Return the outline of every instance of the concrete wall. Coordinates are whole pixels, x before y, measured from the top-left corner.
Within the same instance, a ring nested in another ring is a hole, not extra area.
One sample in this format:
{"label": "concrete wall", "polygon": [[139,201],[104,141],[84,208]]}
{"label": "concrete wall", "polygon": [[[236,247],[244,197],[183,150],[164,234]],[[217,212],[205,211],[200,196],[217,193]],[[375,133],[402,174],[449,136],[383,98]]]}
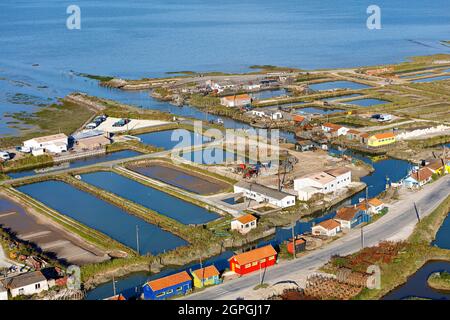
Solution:
{"label": "concrete wall", "polygon": [[35,294],[48,290],[48,285],[47,281],[41,281],[41,282],[34,284],[28,285],[20,288],[12,289],[10,290],[12,298],[21,295],[31,295]]}

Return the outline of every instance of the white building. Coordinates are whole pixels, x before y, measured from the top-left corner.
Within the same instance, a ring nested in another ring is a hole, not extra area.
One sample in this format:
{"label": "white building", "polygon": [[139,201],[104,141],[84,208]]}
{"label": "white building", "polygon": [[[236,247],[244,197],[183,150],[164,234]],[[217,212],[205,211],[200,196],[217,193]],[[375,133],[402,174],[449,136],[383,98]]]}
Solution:
{"label": "white building", "polygon": [[283,192],[259,184],[242,181],[234,185],[234,193],[242,193],[244,197],[254,200],[259,203],[266,202],[271,204],[282,208],[289,207],[295,205],[295,196],[287,193]]}
{"label": "white building", "polygon": [[298,196],[300,200],[305,201],[309,200],[315,193],[322,193],[324,194],[334,192],[339,189],[343,188],[347,186],[351,183],[351,170],[344,168],[336,168],[320,172],[309,174],[299,178],[294,179],[294,190],[298,192]]}
{"label": "white building", "polygon": [[252,83],[244,85],[244,90],[252,91],[257,90],[259,90],[261,88],[261,84],[257,83]]}
{"label": "white building", "polygon": [[252,104],[251,103],[251,97],[247,94],[243,94],[239,95],[227,96],[221,98],[220,101],[221,105],[228,107],[240,107],[248,105]]}
{"label": "white building", "polygon": [[44,152],[59,153],[67,151],[68,145],[68,137],[64,134],[60,133],[60,134],[46,136],[34,138],[23,142],[24,148],[30,148],[34,155],[39,154]]}
{"label": "white building", "polygon": [[392,115],[388,114],[381,114],[378,120],[380,122],[384,122],[393,120],[392,119]]}
{"label": "white building", "polygon": [[257,218],[250,214],[248,214],[241,217],[232,220],[231,225],[231,230],[235,230],[241,233],[241,234],[245,234],[249,232],[257,227]]}
{"label": "white building", "polygon": [[10,290],[11,296],[16,297],[22,295],[31,295],[36,294],[49,289],[47,280],[44,276],[40,271],[35,271],[22,274],[4,280],[5,287]]}
{"label": "white building", "polygon": [[207,81],[206,82],[207,87],[208,86],[213,90],[219,93],[221,93],[226,90],[231,90],[235,88],[236,88],[236,84],[228,80],[226,80],[219,82],[209,80]]}
{"label": "white building", "polygon": [[329,219],[321,222],[316,225],[312,227],[312,234],[315,235],[319,235],[331,237],[337,235],[337,233],[341,231],[341,227],[340,223],[333,219]]}
{"label": "white building", "polygon": [[382,201],[377,198],[373,198],[368,200],[369,209],[367,210],[366,202],[365,199],[361,199],[359,204],[358,206],[361,210],[365,211],[370,214],[379,214],[386,206]]}
{"label": "white building", "polygon": [[326,133],[329,133],[336,136],[346,135],[347,133],[350,129],[336,124],[330,123],[324,123],[322,126],[322,131]]}
{"label": "white building", "polygon": [[283,114],[281,111],[271,110],[273,111],[268,110],[264,111],[265,110],[261,110],[253,109],[248,113],[254,116],[262,118],[264,117],[269,118],[272,120],[279,120],[283,118]]}
{"label": "white building", "polygon": [[0,280],[0,301],[8,300],[8,293],[5,287],[4,286]]}
{"label": "white building", "polygon": [[265,111],[261,110],[254,109],[250,111],[250,114],[254,116],[261,117],[265,117],[266,115]]}

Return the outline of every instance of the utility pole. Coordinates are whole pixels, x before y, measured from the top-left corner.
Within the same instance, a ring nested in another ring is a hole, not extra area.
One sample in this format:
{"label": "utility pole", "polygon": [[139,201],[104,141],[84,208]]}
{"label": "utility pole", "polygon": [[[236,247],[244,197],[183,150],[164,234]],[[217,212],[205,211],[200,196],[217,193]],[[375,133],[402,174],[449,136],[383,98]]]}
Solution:
{"label": "utility pole", "polygon": [[259,273],[260,279],[259,284],[261,285],[263,284],[262,273],[262,269],[261,262],[259,262]]}
{"label": "utility pole", "polygon": [[202,258],[200,254],[200,268],[202,271],[202,278],[201,283],[202,281],[202,288],[204,285],[204,276],[205,270],[203,268],[202,262]]}
{"label": "utility pole", "polygon": [[116,296],[117,294],[116,290],[116,286],[115,283],[116,285],[114,274],[112,277],[113,291],[113,296]]}
{"label": "utility pole", "polygon": [[139,227],[140,226],[136,225],[136,241],[137,251],[138,255],[140,255],[140,251],[139,236]]}
{"label": "utility pole", "polygon": [[363,228],[365,227],[361,226],[361,247],[363,250],[364,246],[364,233]]}
{"label": "utility pole", "polygon": [[366,184],[366,188],[365,190],[366,194],[365,198],[365,202],[367,213],[367,215],[369,210],[368,199],[368,190],[369,186],[367,185]]}
{"label": "utility pole", "polygon": [[420,216],[420,215],[419,211],[415,202],[414,203],[414,207],[417,219],[418,219],[418,223],[419,222],[421,221]]}
{"label": "utility pole", "polygon": [[293,222],[292,227],[292,233],[293,249],[293,258],[296,259],[296,241],[294,233],[294,229],[295,225]]}

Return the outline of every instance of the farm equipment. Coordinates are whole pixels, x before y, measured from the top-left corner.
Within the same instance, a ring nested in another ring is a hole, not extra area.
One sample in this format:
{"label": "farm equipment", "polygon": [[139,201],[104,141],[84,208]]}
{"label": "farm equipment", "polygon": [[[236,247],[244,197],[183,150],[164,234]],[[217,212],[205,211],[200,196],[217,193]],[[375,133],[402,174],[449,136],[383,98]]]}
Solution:
{"label": "farm equipment", "polygon": [[239,164],[235,169],[235,173],[240,174],[242,174],[242,177],[248,179],[249,179],[255,176],[259,175],[260,169],[260,164],[254,165]]}

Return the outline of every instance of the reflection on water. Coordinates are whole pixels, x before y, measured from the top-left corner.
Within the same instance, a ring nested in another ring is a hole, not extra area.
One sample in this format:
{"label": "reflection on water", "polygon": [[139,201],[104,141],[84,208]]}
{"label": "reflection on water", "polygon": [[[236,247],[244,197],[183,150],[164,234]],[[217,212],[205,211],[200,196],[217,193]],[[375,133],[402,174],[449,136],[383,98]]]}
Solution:
{"label": "reflection on water", "polygon": [[139,227],[139,234],[140,252],[143,254],[148,253],[157,254],[187,244],[184,240],[149,223],[128,213],[123,210],[88,193],[80,190],[66,183],[58,181],[46,181],[22,186],[16,189],[42,202],[53,209],[103,233],[133,249],[136,249],[136,228]]}
{"label": "reflection on water", "polygon": [[436,272],[444,272],[442,271],[450,272],[450,262],[433,261],[427,263],[415,273],[415,274],[408,278],[407,282],[383,297],[383,300],[398,300],[418,297],[422,298],[438,300],[450,300],[450,293],[446,293],[440,292],[429,287],[427,283],[427,280],[430,275]]}

